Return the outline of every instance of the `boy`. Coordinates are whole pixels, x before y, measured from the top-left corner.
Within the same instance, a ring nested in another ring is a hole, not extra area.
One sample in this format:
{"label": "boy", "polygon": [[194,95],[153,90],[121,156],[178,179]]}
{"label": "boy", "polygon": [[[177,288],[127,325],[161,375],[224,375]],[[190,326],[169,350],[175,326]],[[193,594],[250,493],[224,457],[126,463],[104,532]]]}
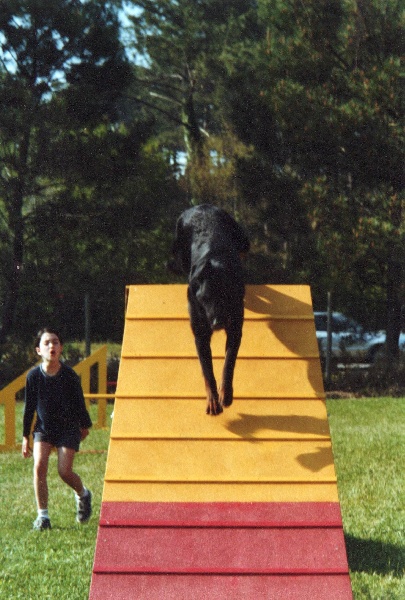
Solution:
{"label": "boy", "polygon": [[38,516],[34,523],[34,530],[52,529],[48,511],[48,493],[47,476],[49,457],[53,447],[56,447],[58,456],[58,473],[62,480],[74,490],[77,504],[77,522],[84,523],[89,520],[91,513],[91,492],[84,487],[80,477],[73,470],[74,455],[79,449],[80,443],[88,434],[92,423],[85,404],[79,377],[73,370],[60,360],[63,349],[62,338],[55,329],[45,328],[38,332],[36,343],[36,351],[42,359],[42,364],[30,370],[27,376],[25,392],[25,406],[23,428],[22,454],[25,459],[32,455],[29,445],[29,439],[34,413],[37,415],[33,433],[34,441],[33,455],[34,459],[34,488],[38,512]]}

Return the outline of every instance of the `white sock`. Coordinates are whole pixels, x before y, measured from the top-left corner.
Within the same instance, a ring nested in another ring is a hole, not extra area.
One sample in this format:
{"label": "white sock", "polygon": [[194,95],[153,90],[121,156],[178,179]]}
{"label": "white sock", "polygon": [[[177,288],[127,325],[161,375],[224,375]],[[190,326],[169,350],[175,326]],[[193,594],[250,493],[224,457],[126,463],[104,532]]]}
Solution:
{"label": "white sock", "polygon": [[77,498],[81,499],[88,495],[88,489],[84,486],[83,485],[83,490],[81,494],[80,495],[75,493]]}
{"label": "white sock", "polygon": [[45,518],[49,519],[48,509],[38,509],[38,516],[41,518]]}

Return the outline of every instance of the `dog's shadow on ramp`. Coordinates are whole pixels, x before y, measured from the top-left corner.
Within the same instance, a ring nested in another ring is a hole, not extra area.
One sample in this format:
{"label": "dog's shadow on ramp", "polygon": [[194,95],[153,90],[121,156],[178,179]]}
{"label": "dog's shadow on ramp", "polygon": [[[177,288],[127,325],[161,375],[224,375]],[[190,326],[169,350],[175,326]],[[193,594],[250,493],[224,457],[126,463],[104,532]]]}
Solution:
{"label": "dog's shadow on ramp", "polygon": [[[255,350],[255,341],[253,334],[259,337],[264,359],[268,358],[265,368],[269,383],[270,396],[277,390],[282,396],[272,397],[283,402],[283,398],[308,400],[323,398],[324,393],[314,321],[311,295],[309,285],[247,285],[245,297],[245,315],[246,327],[251,321],[254,325],[250,330],[249,349]],[[234,434],[255,444],[263,440],[303,443],[294,458],[305,470],[317,473],[333,464],[333,456],[330,444],[330,436],[327,418],[310,414],[293,414],[248,414],[248,408],[228,421],[226,427]],[[277,380],[277,385],[271,385],[271,379]],[[304,445],[307,440],[310,444]]]}
{"label": "dog's shadow on ramp", "polygon": [[[275,316],[296,317],[306,317],[312,314],[312,304],[308,286],[294,285],[247,285],[245,297],[245,309],[257,315],[270,318]],[[294,295],[283,293],[286,290],[297,291]]]}
{"label": "dog's shadow on ramp", "polygon": [[[238,413],[238,418],[227,422],[226,427],[228,430],[242,438],[253,441],[261,439],[272,439],[272,432],[282,432],[286,434],[297,434],[297,437],[305,434],[309,437],[317,437],[329,439],[329,432],[327,420],[310,416],[300,415],[257,415],[242,413]],[[293,439],[295,435],[288,435],[289,438]]]}
{"label": "dog's shadow on ramp", "polygon": [[334,464],[333,454],[330,446],[328,447],[318,447],[316,452],[308,453],[304,453],[297,456],[297,460],[301,465],[302,467],[315,473],[317,473],[326,467],[330,465]]}
{"label": "dog's shadow on ramp", "polygon": [[257,285],[247,285],[246,289],[245,302],[245,320],[267,321],[267,326],[271,333],[288,352],[291,357],[298,359],[307,360],[307,380],[316,395],[323,395],[324,391],[317,344],[310,291],[309,286]]}
{"label": "dog's shadow on ramp", "polygon": [[[303,441],[315,439],[320,442],[330,440],[327,420],[303,415],[267,415],[267,416],[239,413],[238,417],[227,422],[226,428],[243,439],[253,443],[258,443],[264,440],[272,440],[295,441],[299,439]],[[325,447],[320,445],[316,447],[316,451],[298,454],[295,459],[304,469],[317,473],[334,462],[330,446]],[[280,432],[286,435],[275,436],[274,432]]]}

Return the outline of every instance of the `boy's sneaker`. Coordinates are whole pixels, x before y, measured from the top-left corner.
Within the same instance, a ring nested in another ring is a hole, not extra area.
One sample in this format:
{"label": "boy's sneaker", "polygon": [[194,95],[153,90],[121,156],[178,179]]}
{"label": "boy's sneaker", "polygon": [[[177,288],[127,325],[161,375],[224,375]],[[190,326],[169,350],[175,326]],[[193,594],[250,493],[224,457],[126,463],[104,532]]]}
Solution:
{"label": "boy's sneaker", "polygon": [[33,529],[39,531],[49,529],[51,529],[51,523],[49,518],[43,517],[38,516],[36,520],[34,521],[33,525]]}
{"label": "boy's sneaker", "polygon": [[92,493],[88,490],[86,495],[80,499],[76,497],[77,505],[77,515],[76,520],[80,523],[86,523],[90,518],[92,511],[91,500],[92,502]]}

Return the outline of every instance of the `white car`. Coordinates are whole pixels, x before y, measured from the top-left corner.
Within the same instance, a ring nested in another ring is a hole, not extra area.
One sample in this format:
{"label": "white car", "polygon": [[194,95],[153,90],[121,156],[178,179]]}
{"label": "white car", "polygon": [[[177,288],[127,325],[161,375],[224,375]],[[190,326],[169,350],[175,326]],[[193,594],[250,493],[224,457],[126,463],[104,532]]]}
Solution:
{"label": "white car", "polygon": [[[339,312],[332,312],[332,357],[344,359],[346,357],[361,362],[371,363],[375,361],[379,353],[381,353],[386,339],[386,335],[385,331],[371,332],[367,332],[362,326],[352,319],[347,317]],[[327,347],[327,312],[314,312],[315,319],[316,335],[321,356],[325,356]],[[401,334],[402,344],[405,345],[405,334]]]}

